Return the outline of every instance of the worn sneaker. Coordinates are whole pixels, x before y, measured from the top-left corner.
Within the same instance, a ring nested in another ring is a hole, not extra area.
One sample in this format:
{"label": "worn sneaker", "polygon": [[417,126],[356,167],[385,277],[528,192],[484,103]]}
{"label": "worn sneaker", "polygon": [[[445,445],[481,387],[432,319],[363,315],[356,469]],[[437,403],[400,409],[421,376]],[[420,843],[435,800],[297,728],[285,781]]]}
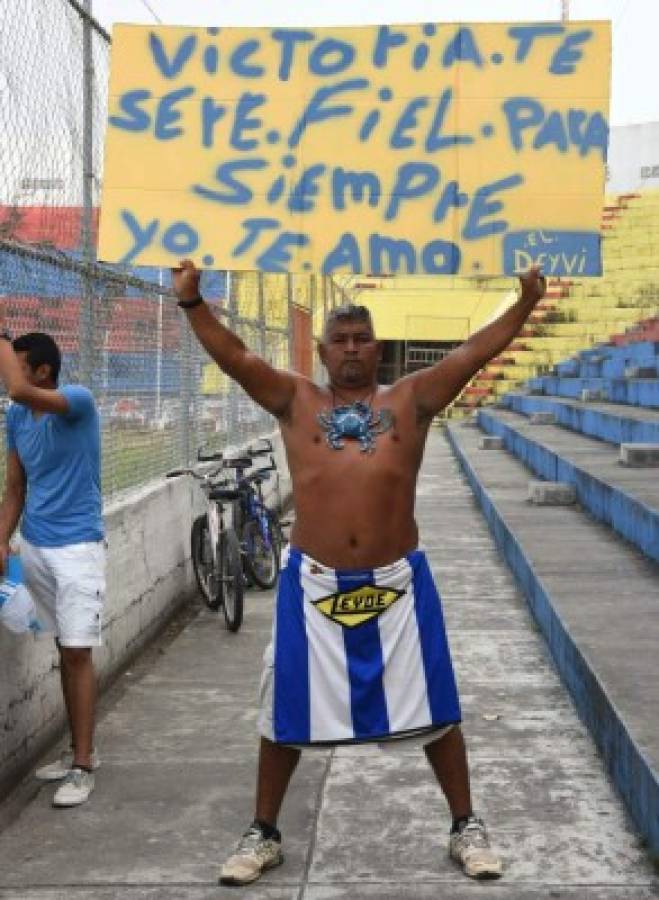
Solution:
{"label": "worn sneaker", "polygon": [[79,805],[87,801],[94,788],[95,782],[95,776],[91,773],[79,768],[73,768],[67,774],[62,783],[58,788],[53,798],[53,806],[60,807],[70,807]]}
{"label": "worn sneaker", "polygon": [[266,839],[258,825],[254,823],[243,835],[233,855],[229,857],[222,867],[219,880],[219,884],[236,886],[248,884],[258,879],[267,870],[283,863],[283,855],[281,851],[281,841],[273,838]]}
{"label": "worn sneaker", "polygon": [[[35,777],[40,780],[45,781],[56,781],[64,779],[71,770],[73,766],[73,752],[71,748],[62,752],[61,756],[55,761],[40,768],[35,771]],[[91,759],[91,768],[95,770],[100,767],[100,758],[96,750],[93,749]]]}
{"label": "worn sneaker", "polygon": [[481,819],[471,816],[458,832],[451,833],[449,844],[449,856],[461,865],[465,874],[470,877],[478,879],[491,879],[500,877],[502,873],[502,862],[491,849],[485,825]]}

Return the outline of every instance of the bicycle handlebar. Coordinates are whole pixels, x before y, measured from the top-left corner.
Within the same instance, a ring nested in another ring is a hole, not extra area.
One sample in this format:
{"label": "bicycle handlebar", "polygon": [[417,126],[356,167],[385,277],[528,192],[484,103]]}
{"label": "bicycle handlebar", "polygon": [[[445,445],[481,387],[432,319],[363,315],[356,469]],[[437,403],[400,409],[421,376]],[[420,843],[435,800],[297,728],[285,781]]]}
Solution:
{"label": "bicycle handlebar", "polygon": [[255,445],[251,445],[248,447],[246,452],[251,456],[261,456],[271,452],[273,452],[273,446],[270,439],[262,438],[260,445],[256,445],[256,449],[253,449]]}
{"label": "bicycle handlebar", "polygon": [[208,482],[219,474],[220,469],[214,469],[210,472],[206,473],[198,473],[195,469],[189,467],[171,470],[164,474],[166,478],[178,477],[184,475],[189,475],[196,479],[196,480]]}
{"label": "bicycle handlebar", "polygon": [[197,458],[199,462],[222,461],[223,459],[223,452],[221,451],[216,452],[208,454],[203,453],[200,448],[197,453]]}
{"label": "bicycle handlebar", "polygon": [[[219,467],[203,474],[190,467],[172,469],[165,473],[165,478],[173,478],[188,474],[198,480],[207,482],[218,475],[222,469],[235,469],[239,470],[250,468],[253,464],[252,457],[266,455],[268,451],[264,449],[252,453],[248,456],[225,459],[222,452],[204,454],[200,449],[197,454],[198,462],[208,462],[215,461],[220,463]],[[247,476],[241,476],[240,481],[248,482],[269,472],[278,471],[273,457],[271,457],[270,465],[259,469]],[[227,486],[227,482],[218,486]],[[265,442],[271,447],[270,441]]]}

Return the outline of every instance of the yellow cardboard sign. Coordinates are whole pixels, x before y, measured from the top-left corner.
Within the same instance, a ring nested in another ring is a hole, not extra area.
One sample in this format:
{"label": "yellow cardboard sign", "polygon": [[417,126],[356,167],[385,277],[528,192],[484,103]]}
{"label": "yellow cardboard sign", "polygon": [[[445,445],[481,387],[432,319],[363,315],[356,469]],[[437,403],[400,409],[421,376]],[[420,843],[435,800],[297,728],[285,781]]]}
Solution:
{"label": "yellow cardboard sign", "polygon": [[370,273],[490,275],[519,271],[538,261],[549,275],[595,275],[601,272],[600,223],[608,133],[610,22],[441,24],[344,28],[194,28],[121,25],[114,29],[99,258],[137,265],[169,265],[186,256],[209,268]]}

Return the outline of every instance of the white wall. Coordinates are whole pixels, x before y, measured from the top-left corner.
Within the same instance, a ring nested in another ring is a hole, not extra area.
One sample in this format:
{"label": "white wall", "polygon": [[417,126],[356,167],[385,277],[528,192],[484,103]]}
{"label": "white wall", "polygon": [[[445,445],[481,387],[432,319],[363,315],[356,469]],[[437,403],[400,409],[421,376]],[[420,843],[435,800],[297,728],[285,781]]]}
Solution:
{"label": "white wall", "polygon": [[636,125],[618,126],[611,129],[607,164],[608,174],[606,189],[608,194],[633,193],[648,190],[659,190],[659,122],[653,122]]}

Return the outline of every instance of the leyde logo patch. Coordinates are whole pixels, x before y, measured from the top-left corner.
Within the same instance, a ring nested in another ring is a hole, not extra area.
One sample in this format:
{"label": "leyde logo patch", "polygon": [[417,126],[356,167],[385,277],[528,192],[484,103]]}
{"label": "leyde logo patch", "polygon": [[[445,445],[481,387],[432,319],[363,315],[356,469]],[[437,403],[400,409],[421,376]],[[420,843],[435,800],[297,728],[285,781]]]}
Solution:
{"label": "leyde logo patch", "polygon": [[388,588],[383,588],[372,585],[364,585],[359,588],[349,591],[335,593],[318,600],[312,601],[318,610],[333,621],[345,627],[354,628],[378,616],[385,611],[403,595],[405,591]]}

